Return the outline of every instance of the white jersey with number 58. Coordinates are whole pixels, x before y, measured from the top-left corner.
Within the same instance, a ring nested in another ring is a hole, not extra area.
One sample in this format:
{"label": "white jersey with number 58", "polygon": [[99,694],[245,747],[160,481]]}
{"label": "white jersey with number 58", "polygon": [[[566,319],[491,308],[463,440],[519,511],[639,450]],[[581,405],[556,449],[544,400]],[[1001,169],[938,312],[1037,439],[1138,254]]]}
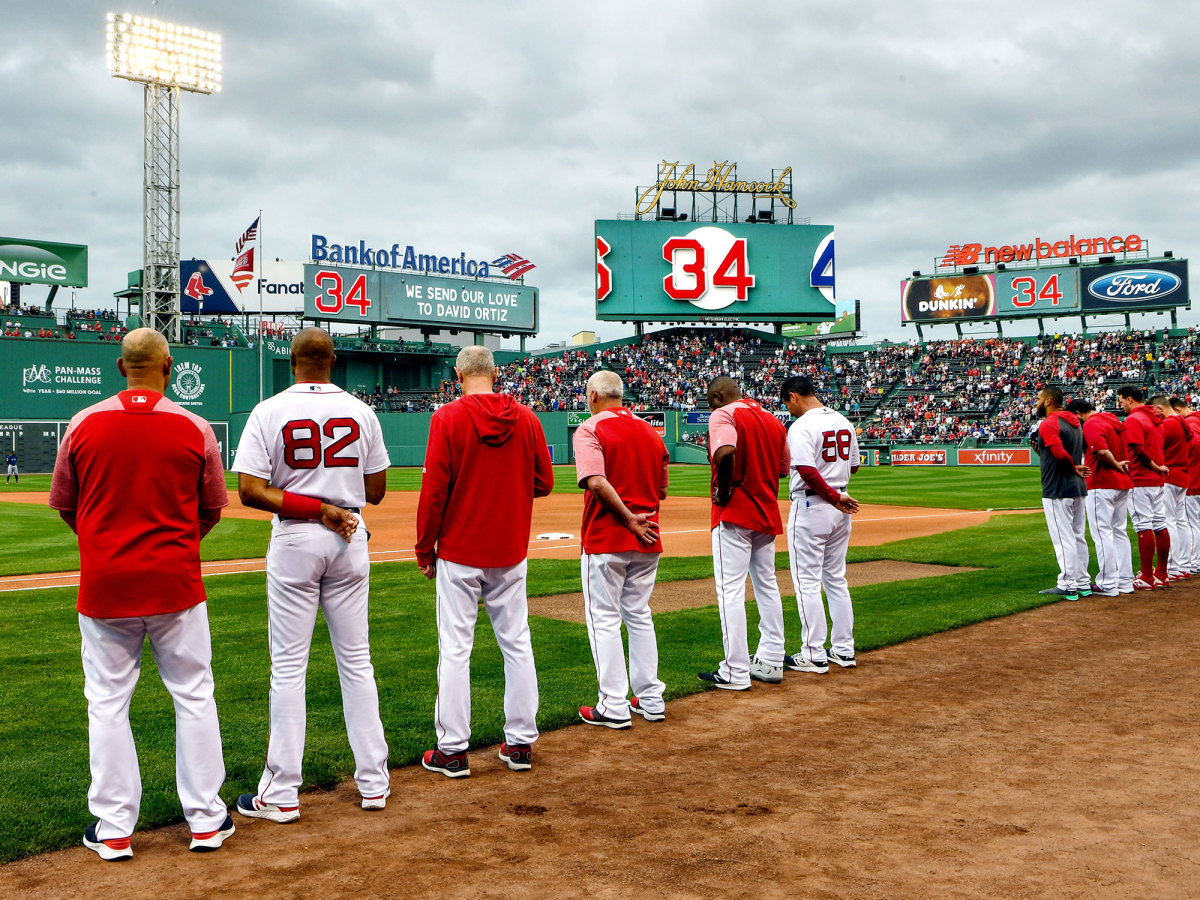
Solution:
{"label": "white jersey with number 58", "polygon": [[804,498],[806,484],[797,472],[796,467],[814,467],[829,486],[843,493],[847,488],[852,468],[859,465],[859,447],[853,426],[843,415],[827,407],[821,407],[807,411],[787,431],[791,468],[790,475],[790,495],[792,499]]}
{"label": "white jersey with number 58", "polygon": [[250,414],[238,445],[233,471],[266,479],[278,488],[322,500],[341,507],[361,509],[366,503],[363,476],[386,470],[390,463],[377,417],[367,405],[333,384],[302,382],[258,404]]}

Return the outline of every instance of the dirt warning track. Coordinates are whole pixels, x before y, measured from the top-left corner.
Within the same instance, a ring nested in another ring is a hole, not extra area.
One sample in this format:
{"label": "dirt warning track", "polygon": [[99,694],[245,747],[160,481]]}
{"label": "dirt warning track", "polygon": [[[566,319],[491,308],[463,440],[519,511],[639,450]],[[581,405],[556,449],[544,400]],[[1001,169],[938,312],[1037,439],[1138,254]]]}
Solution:
{"label": "dirt warning track", "polygon": [[[353,785],[301,796],[301,821],[289,827],[238,818],[238,832],[218,854],[189,854],[183,825],[135,835],[133,861],[107,865],[81,847],[0,866],[0,896],[44,898],[107,894],[132,898],[233,896],[249,889],[259,897],[714,897],[736,892],[755,897],[1193,897],[1200,880],[1200,821],[1195,812],[1195,786],[1200,780],[1200,700],[1193,688],[1200,673],[1200,586],[1185,585],[1149,594],[1063,603],[861,655],[859,668],[821,676],[788,673],[780,686],[757,685],[746,694],[712,692],[669,703],[667,721],[618,732],[579,725],[546,735],[536,745],[533,772],[509,773],[489,747],[471,751],[472,777],[458,783],[411,765],[394,771],[387,810],[362,812]],[[1129,637],[1130,621],[1152,638],[1153,652]]]}

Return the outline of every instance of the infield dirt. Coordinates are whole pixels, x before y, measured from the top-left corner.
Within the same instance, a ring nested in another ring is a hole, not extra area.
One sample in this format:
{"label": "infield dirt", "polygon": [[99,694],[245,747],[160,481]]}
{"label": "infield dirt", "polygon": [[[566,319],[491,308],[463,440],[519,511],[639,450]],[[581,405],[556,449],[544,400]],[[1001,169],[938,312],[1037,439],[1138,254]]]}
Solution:
{"label": "infield dirt", "polygon": [[0,867],[0,895],[38,898],[107,895],[132,898],[195,897],[707,897],[736,895],[758,897],[1194,897],[1200,880],[1200,823],[1194,799],[1200,778],[1199,674],[1200,586],[1178,585],[1162,592],[1058,604],[861,655],[859,668],[820,675],[787,674],[781,686],[757,685],[747,694],[711,692],[668,703],[668,721],[617,732],[581,725],[545,735],[536,745],[534,771],[512,774],[498,761],[494,747],[471,752],[472,778],[456,782],[411,766],[395,771],[387,810],[362,812],[353,786],[303,795],[300,823],[284,826],[238,818],[238,832],[217,854],[191,854],[184,826],[135,835],[133,861],[107,865],[81,847]]}

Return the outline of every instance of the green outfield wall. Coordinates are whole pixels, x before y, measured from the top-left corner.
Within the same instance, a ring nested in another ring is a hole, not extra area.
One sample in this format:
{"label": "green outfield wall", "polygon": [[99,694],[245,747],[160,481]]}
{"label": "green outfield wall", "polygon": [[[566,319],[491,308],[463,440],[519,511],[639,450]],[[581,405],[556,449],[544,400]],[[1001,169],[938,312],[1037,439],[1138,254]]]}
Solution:
{"label": "green outfield wall", "polygon": [[[0,342],[0,446],[17,453],[23,472],[50,472],[66,425],[76,412],[125,388],[116,364],[120,348],[113,342],[9,339]],[[272,395],[292,384],[287,341],[266,341],[260,349],[172,346],[173,368],[169,398],[213,423],[228,468],[248,415],[259,398],[261,372],[263,396]],[[409,353],[390,343],[385,350],[339,349],[333,380],[348,390],[433,389],[452,374],[453,357],[415,344]],[[960,447],[939,445],[911,447],[864,447],[863,465],[1036,465],[1028,447]],[[641,413],[662,435],[674,462],[705,464],[708,454],[695,440],[707,432],[708,412],[669,411]],[[381,413],[378,419],[394,466],[417,466],[423,463],[431,413]],[[572,462],[571,441],[575,430],[589,415],[583,411],[538,413],[555,463]]]}

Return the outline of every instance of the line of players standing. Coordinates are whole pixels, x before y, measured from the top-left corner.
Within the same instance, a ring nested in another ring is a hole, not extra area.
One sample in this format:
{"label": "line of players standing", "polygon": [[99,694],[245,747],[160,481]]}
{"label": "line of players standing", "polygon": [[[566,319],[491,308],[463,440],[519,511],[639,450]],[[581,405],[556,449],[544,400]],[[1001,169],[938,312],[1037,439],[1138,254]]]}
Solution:
{"label": "line of players standing", "polygon": [[[1042,421],[1031,439],[1040,456],[1044,509],[1059,568],[1056,586],[1040,592],[1074,600],[1094,594],[1109,597],[1138,590],[1156,590],[1200,572],[1200,413],[1181,398],[1155,394],[1147,404],[1141,387],[1128,384],[1117,391],[1123,420],[1083,399],[1074,399],[1064,407],[1062,390],[1052,387],[1039,391],[1036,410]],[[1093,583],[1089,573],[1089,555],[1085,537],[1085,520],[1095,545],[1098,570]],[[1135,574],[1127,525],[1132,518],[1141,566]]]}

